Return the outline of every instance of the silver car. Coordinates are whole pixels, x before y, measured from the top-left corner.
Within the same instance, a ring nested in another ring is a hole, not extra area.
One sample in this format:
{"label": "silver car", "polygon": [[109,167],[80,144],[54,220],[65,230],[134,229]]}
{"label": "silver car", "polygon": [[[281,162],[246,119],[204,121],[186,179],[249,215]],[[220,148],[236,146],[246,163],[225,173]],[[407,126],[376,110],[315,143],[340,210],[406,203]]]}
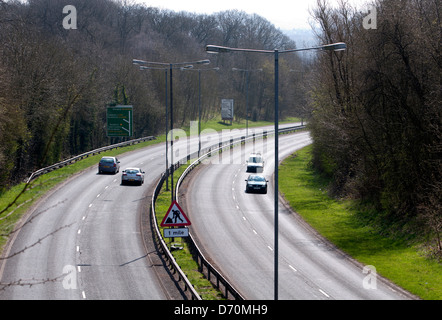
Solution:
{"label": "silver car", "polygon": [[126,168],[126,169],[122,171],[122,177],[121,184],[123,185],[127,183],[136,183],[140,185],[144,184],[144,174],[146,173],[139,168]]}

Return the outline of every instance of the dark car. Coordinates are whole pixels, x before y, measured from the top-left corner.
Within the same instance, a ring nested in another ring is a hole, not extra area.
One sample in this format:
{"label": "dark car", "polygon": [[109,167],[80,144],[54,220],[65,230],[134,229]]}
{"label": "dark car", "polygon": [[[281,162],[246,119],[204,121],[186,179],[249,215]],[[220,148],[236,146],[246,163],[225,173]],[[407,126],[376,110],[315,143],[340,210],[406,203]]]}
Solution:
{"label": "dark car", "polygon": [[246,181],[246,193],[253,192],[260,192],[266,194],[267,192],[267,181],[264,176],[260,175],[249,175],[248,179],[244,180]]}
{"label": "dark car", "polygon": [[102,157],[98,165],[98,173],[109,172],[116,174],[118,171],[119,173],[120,166],[120,162],[116,157],[112,157],[106,156],[107,157]]}

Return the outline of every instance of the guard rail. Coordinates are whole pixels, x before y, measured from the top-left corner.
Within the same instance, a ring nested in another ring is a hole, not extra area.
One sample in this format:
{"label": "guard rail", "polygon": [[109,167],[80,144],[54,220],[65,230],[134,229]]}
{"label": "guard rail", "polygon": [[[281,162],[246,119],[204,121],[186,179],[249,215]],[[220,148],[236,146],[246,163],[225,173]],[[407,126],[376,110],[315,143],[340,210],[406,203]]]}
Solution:
{"label": "guard rail", "polygon": [[[244,300],[244,298],[221,274],[204,256],[195,241],[190,232],[186,239],[192,253],[196,257],[196,261],[199,267],[199,271],[203,273],[206,272],[208,280],[214,284],[219,291],[221,283],[224,288],[223,293],[225,298],[229,300],[229,293],[235,300]],[[265,138],[269,135],[274,134],[274,130],[265,131],[258,135],[254,134],[247,138],[244,136],[239,137],[226,142],[220,142],[205,148],[200,152],[204,154],[189,165],[177,181],[176,188],[176,198],[179,202],[179,188],[185,178],[201,161],[215,153],[221,152],[225,149],[229,149],[238,143],[245,143],[250,140],[253,140],[260,137]],[[169,172],[164,172],[159,182],[152,198],[151,211],[154,222],[155,230],[157,233],[156,237],[160,242],[163,251],[171,264],[173,269],[180,272],[180,278],[184,280],[186,290],[190,288],[192,293],[192,299],[202,299],[194,290],[187,277],[183,274],[169,250],[162,237],[155,218],[155,204],[156,198]],[[188,162],[198,156],[198,152],[194,152],[176,162],[174,166],[175,169],[179,168],[181,164],[189,163]],[[279,134],[294,132],[305,128],[307,126],[295,126],[279,129]],[[213,274],[214,279],[211,278]]]}
{"label": "guard rail", "polygon": [[152,136],[141,138],[115,144],[103,147],[84,153],[68,159],[38,170],[32,173],[26,182],[29,183],[34,179],[41,175],[62,167],[69,165],[84,158],[88,157],[91,155],[95,155],[105,151],[111,150],[117,148],[135,144],[156,139],[156,137]]}

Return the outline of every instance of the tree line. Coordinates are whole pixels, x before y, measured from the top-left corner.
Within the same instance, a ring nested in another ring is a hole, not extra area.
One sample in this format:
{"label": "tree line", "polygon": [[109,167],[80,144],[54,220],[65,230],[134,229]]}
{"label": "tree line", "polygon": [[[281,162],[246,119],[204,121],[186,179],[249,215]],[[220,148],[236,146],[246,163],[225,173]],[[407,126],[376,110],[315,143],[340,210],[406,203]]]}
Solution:
{"label": "tree line", "polygon": [[[255,120],[273,120],[273,70],[271,61],[266,58],[248,55],[225,55],[216,57],[206,54],[204,49],[207,44],[264,49],[293,48],[296,44],[263,17],[234,10],[221,12],[210,15],[171,11],[148,7],[125,0],[72,0],[68,3],[76,9],[76,29],[65,29],[63,22],[67,15],[63,11],[67,1],[55,0],[0,1],[0,125],[0,190],[20,181],[35,169],[54,163],[64,158],[112,143],[106,135],[106,106],[129,103],[134,109],[134,138],[165,133],[165,73],[161,70],[140,70],[131,63],[133,58],[159,62],[179,62],[211,59],[212,63],[207,68],[221,67],[219,72],[202,72],[203,119],[210,119],[220,114],[220,103],[223,98],[235,98],[235,113],[237,120],[245,118],[245,96],[246,74],[231,68],[258,70],[250,73],[249,82],[250,116]],[[197,120],[198,78],[197,72],[174,70],[174,118],[176,126],[185,126],[191,120]],[[301,113],[302,89],[296,86],[297,75],[289,70],[300,70],[300,60],[296,55],[282,61],[285,78],[281,76],[281,116]]]}
{"label": "tree line", "polygon": [[347,43],[348,49],[344,52],[318,56],[311,77],[311,92],[310,99],[313,109],[310,125],[314,141],[314,166],[333,178],[332,191],[336,196],[356,198],[373,205],[374,209],[365,217],[384,231],[411,239],[415,237],[428,240],[433,254],[442,256],[441,234],[442,230],[442,142],[441,126],[442,84],[441,71],[442,65],[441,50],[442,38],[441,3],[437,0],[381,0],[372,3],[371,11],[376,13],[376,27],[369,28],[363,23],[368,12],[361,12],[344,1],[338,6],[333,8],[324,0],[318,0],[313,16],[318,25],[317,35],[324,43],[341,41]]}

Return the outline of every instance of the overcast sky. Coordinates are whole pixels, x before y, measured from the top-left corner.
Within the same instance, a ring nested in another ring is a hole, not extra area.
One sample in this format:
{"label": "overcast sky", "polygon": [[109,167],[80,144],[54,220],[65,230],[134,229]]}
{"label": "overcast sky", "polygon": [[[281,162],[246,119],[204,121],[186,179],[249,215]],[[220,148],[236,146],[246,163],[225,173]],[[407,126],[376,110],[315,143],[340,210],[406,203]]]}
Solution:
{"label": "overcast sky", "polygon": [[[135,2],[145,4],[143,5],[178,11],[186,11],[196,13],[205,13],[210,14],[216,12],[233,9],[237,9],[250,14],[255,13],[267,19],[277,27],[283,30],[300,29],[310,29],[309,20],[312,20],[308,11],[316,6],[317,0],[272,0],[268,1],[258,0],[135,0]],[[363,3],[365,0],[350,0],[349,3]],[[329,0],[329,3],[334,4],[339,0]]]}

